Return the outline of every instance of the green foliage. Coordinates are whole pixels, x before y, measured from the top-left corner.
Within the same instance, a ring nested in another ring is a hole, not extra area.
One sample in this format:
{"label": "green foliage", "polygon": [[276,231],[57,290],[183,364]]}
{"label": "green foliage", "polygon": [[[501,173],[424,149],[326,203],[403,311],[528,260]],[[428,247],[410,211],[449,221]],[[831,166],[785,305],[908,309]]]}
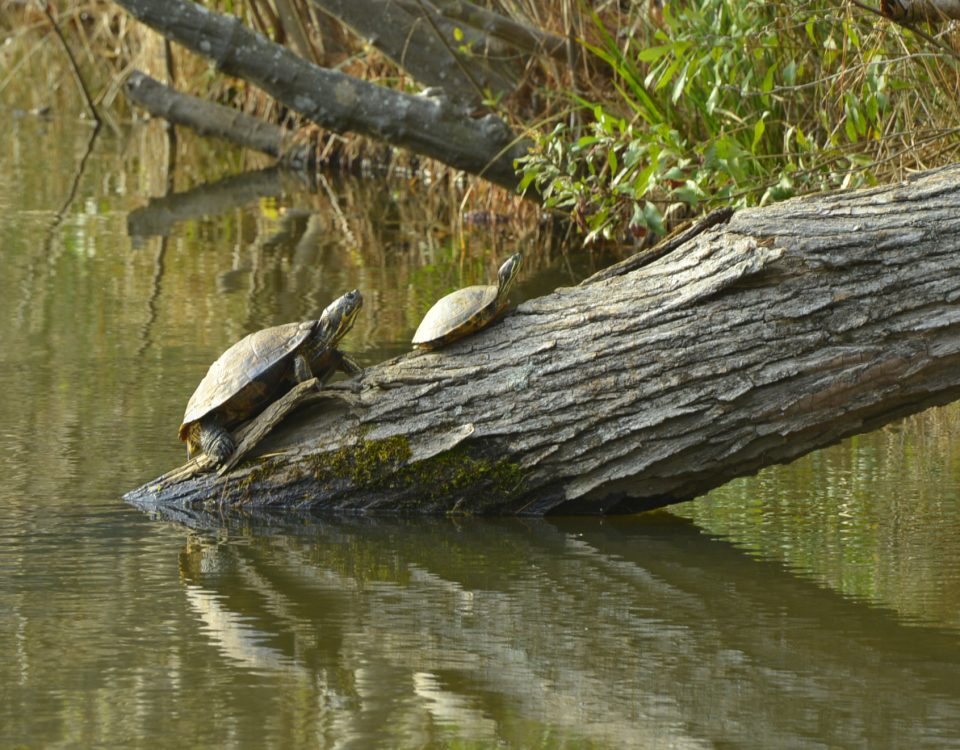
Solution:
{"label": "green foliage", "polygon": [[[662,26],[654,26],[645,15],[624,19],[618,33],[611,32],[594,10],[588,10],[599,42],[583,44],[613,72],[612,85],[595,86],[591,96],[568,95],[584,116],[585,126],[558,125],[546,133],[534,134],[535,149],[517,164],[522,171],[521,191],[536,185],[548,207],[569,210],[589,240],[663,231],[662,216],[666,206],[760,205],[802,193],[868,184],[898,176],[896,171],[956,159],[960,113],[957,59],[941,51],[903,53],[927,43],[887,23],[827,0],[802,0],[798,2],[691,0],[665,5]],[[937,142],[935,157],[917,145]]]}

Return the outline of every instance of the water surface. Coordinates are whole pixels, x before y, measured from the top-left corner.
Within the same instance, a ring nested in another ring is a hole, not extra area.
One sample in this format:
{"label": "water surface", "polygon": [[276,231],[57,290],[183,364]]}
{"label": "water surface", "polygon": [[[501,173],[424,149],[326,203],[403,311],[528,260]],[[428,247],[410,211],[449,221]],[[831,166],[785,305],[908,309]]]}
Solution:
{"label": "water surface", "polygon": [[183,460],[175,430],[187,398],[216,354],[259,327],[315,316],[330,299],[355,286],[365,291],[366,307],[345,345],[362,365],[403,351],[423,311],[443,292],[488,278],[501,258],[519,248],[530,254],[517,294],[530,297],[594,271],[602,259],[559,251],[543,239],[532,215],[527,234],[496,223],[466,228],[458,221],[460,196],[446,186],[328,179],[310,184],[235,156],[216,159],[187,136],[171,152],[160,128],[146,127],[91,138],[76,122],[22,118],[0,146],[0,628],[0,747],[523,747],[960,747],[960,452],[960,410],[939,409],[737,482],[671,512],[612,519],[487,520],[314,518],[148,513],[123,503],[122,493]]}

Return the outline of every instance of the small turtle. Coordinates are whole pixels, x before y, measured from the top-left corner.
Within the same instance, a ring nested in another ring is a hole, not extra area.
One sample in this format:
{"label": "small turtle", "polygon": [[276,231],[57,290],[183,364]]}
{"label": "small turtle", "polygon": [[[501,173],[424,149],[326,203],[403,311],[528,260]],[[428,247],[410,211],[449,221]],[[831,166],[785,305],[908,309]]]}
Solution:
{"label": "small turtle", "polygon": [[235,441],[229,430],[255,415],[297,383],[316,377],[323,382],[339,369],[351,375],[361,372],[360,367],[335,347],[350,329],[363,302],[359,290],[353,290],[334,301],[323,312],[318,320],[290,323],[261,330],[250,334],[229,348],[213,363],[188,402],[179,433],[180,440],[187,443],[188,458],[202,451],[220,464],[234,452]]}
{"label": "small turtle", "polygon": [[499,269],[497,285],[480,285],[467,287],[448,294],[433,305],[421,322],[412,340],[415,348],[434,349],[467,335],[487,325],[506,307],[509,290],[518,272],[523,260],[522,254],[516,253],[508,258]]}

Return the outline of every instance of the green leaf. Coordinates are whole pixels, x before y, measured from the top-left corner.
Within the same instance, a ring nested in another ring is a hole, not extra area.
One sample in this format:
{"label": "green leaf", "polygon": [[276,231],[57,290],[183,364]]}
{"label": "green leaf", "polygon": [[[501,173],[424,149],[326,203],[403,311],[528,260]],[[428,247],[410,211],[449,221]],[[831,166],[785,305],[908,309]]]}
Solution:
{"label": "green leaf", "polygon": [[674,86],[671,99],[674,104],[678,101],[684,92],[688,73],[690,66],[690,61],[684,67]]}
{"label": "green leaf", "polygon": [[685,173],[679,166],[673,166],[662,175],[663,179],[672,180],[681,180],[685,178]]}
{"label": "green leaf", "polygon": [[670,83],[682,63],[682,60],[678,58],[671,63],[664,72],[655,86],[655,90],[658,91],[662,89]]}
{"label": "green leaf", "polygon": [[797,69],[797,65],[796,61],[792,60],[785,66],[784,66],[782,75],[784,83],[788,86],[794,86],[796,83]]}
{"label": "green leaf", "polygon": [[660,45],[643,49],[636,55],[636,59],[641,62],[655,62],[668,53],[673,49],[673,45],[668,44],[666,45]]}
{"label": "green leaf", "polygon": [[847,138],[851,143],[855,143],[858,141],[857,130],[852,117],[846,116],[844,124],[844,128]]}
{"label": "green leaf", "polygon": [[523,195],[535,178],[536,174],[534,171],[525,171],[518,185],[517,190],[519,194]]}
{"label": "green leaf", "polygon": [[756,155],[757,147],[765,132],[765,118],[768,113],[765,112],[761,119],[756,122],[754,128],[753,138],[750,151]]}
{"label": "green leaf", "polygon": [[763,106],[768,107],[770,106],[770,93],[773,89],[773,76],[777,71],[776,63],[767,68],[767,72],[763,79],[763,83],[760,84],[760,91],[763,91],[763,96],[759,98],[763,102]]}
{"label": "green leaf", "polygon": [[661,236],[667,234],[663,224],[661,214],[654,204],[646,200],[643,210],[643,214],[645,225]]}

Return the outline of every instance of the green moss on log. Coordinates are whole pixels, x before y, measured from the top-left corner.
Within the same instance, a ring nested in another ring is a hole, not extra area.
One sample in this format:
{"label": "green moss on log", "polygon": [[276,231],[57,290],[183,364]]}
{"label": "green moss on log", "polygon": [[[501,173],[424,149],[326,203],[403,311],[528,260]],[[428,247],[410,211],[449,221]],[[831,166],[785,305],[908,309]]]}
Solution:
{"label": "green moss on log", "polygon": [[419,498],[415,503],[419,511],[429,507],[444,508],[449,512],[480,513],[499,506],[520,495],[523,487],[523,474],[520,465],[502,459],[492,460],[479,455],[467,448],[460,447],[418,462],[410,463],[411,452],[407,438],[399,436],[380,440],[361,440],[357,445],[342,448],[335,452],[313,457],[313,473],[317,482],[327,487],[342,483],[354,491]]}

